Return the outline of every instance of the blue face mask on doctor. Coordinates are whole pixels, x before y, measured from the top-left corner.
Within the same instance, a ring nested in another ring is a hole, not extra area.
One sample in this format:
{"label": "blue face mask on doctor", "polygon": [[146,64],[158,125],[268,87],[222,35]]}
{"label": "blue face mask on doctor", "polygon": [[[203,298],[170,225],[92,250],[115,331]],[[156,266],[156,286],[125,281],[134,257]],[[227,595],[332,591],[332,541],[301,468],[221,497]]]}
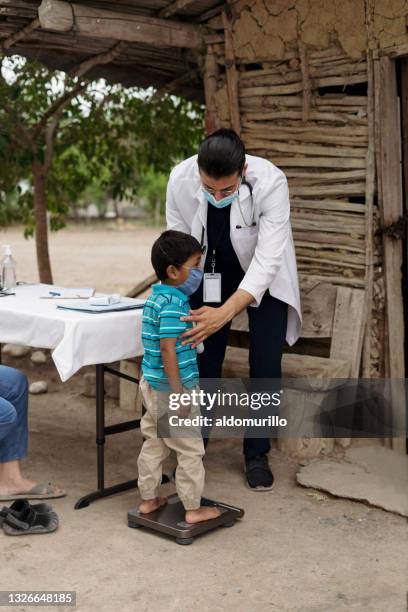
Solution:
{"label": "blue face mask on doctor", "polygon": [[242,176],[240,182],[236,190],[231,194],[217,201],[214,195],[203,188],[202,191],[209,204],[213,205],[215,207],[220,209],[228,206],[232,204],[239,196],[239,188],[242,181]]}
{"label": "blue face mask on doctor", "polygon": [[178,286],[177,285],[177,290],[178,289],[188,296],[192,295],[199,287],[203,278],[203,270],[198,268],[190,268],[188,277],[185,282]]}

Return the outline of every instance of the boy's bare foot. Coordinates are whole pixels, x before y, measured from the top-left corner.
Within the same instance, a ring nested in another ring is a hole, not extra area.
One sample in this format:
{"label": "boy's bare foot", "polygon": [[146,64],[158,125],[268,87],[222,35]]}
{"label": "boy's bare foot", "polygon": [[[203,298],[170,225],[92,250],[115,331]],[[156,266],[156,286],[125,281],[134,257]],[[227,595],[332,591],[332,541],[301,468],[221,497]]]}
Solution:
{"label": "boy's bare foot", "polygon": [[167,498],[165,497],[158,497],[148,500],[144,500],[139,506],[139,512],[143,514],[147,514],[156,510],[167,503]]}
{"label": "boy's bare foot", "polygon": [[192,524],[209,520],[217,518],[222,514],[219,508],[214,506],[202,506],[195,510],[190,510],[186,512],[185,518],[186,522]]}

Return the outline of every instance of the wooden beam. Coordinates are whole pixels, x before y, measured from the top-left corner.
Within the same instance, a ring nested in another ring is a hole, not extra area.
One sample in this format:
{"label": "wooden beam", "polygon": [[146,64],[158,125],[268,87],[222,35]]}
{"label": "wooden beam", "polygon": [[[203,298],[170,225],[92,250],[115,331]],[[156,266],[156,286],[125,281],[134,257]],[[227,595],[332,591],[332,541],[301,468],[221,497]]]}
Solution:
{"label": "wooden beam", "polygon": [[160,11],[158,15],[161,18],[165,19],[194,4],[198,0],[176,0],[171,3]]}
{"label": "wooden beam", "polygon": [[6,50],[19,41],[24,38],[33,31],[40,27],[40,22],[38,18],[36,18],[23,28],[8,37],[1,42],[0,47],[1,50]]}
{"label": "wooden beam", "polygon": [[38,10],[40,24],[43,29],[61,32],[73,31],[83,37],[101,38],[120,41],[145,43],[159,47],[172,47],[198,49],[202,48],[203,42],[200,26],[172,21],[93,8],[77,4],[72,4],[63,0],[43,0]]}
{"label": "wooden beam", "polygon": [[213,17],[218,15],[221,13],[224,3],[222,3],[193,18],[193,22],[196,23],[202,23],[207,21]]}

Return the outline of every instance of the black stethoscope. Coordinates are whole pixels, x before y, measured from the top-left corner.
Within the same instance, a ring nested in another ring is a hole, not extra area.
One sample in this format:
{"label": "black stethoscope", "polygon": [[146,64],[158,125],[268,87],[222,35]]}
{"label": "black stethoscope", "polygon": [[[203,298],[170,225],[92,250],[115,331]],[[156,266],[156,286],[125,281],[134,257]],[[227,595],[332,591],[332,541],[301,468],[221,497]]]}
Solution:
{"label": "black stethoscope", "polygon": [[[252,212],[251,219],[251,223],[249,224],[246,222],[241,206],[238,196],[238,204],[240,211],[244,224],[244,226],[240,225],[236,225],[236,229],[242,229],[245,227],[255,227],[256,225],[255,216],[255,212],[253,196],[253,188],[251,184],[247,181],[245,176],[243,176],[241,181],[241,185],[246,185],[249,189],[251,201],[251,208]],[[239,189],[238,192],[239,195]]]}

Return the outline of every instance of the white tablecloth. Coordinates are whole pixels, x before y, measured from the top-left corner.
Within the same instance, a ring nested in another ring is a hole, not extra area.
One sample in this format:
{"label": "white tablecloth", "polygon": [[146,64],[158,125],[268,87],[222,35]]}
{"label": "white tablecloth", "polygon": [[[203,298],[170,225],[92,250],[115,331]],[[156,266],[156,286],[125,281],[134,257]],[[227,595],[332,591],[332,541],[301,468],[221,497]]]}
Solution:
{"label": "white tablecloth", "polygon": [[41,348],[53,349],[52,356],[62,381],[65,381],[83,366],[117,361],[143,354],[141,338],[141,325],[142,309],[117,312],[92,314],[57,309],[57,300],[40,299],[40,295],[47,293],[49,288],[39,285],[27,285],[17,287],[15,296],[0,297],[0,343],[10,343]]}

